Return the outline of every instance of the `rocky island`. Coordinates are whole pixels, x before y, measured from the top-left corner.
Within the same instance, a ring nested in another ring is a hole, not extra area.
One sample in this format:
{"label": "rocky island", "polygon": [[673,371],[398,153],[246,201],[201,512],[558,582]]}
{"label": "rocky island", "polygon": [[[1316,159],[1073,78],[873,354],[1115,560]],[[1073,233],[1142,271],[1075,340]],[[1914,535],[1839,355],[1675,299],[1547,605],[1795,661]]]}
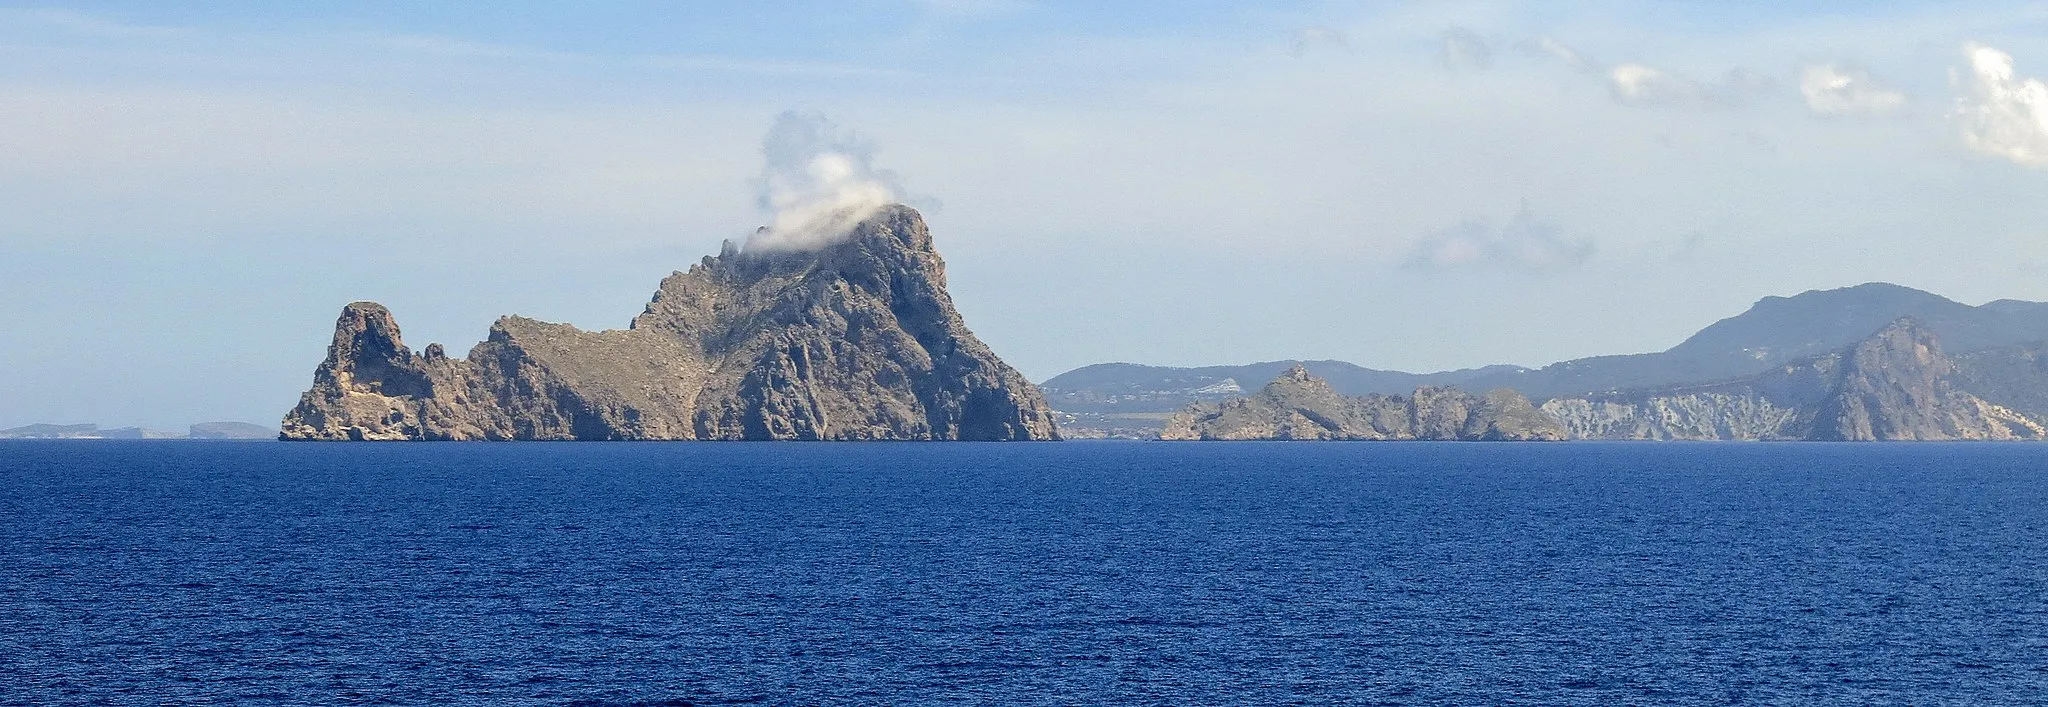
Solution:
{"label": "rocky island", "polygon": [[1566,429],[1554,418],[1539,411],[1526,398],[1509,389],[1498,389],[1480,397],[1452,387],[1420,387],[1409,397],[1372,394],[1352,398],[1337,393],[1325,382],[1297,364],[1253,395],[1214,403],[1198,403],[1168,420],[1160,438],[1164,440],[1395,440],[1552,441],[1566,439]]}
{"label": "rocky island", "polygon": [[325,360],[315,371],[313,386],[284,418],[280,439],[301,440],[1057,440],[1052,413],[1037,389],[968,331],[947,293],[944,266],[920,213],[894,204],[856,223],[841,239],[806,249],[724,247],[720,254],[666,278],[629,329],[592,332],[516,316],[501,317],[465,358],[450,358],[438,343],[416,354],[403,341],[393,315],[381,305],[360,301],[344,307]]}

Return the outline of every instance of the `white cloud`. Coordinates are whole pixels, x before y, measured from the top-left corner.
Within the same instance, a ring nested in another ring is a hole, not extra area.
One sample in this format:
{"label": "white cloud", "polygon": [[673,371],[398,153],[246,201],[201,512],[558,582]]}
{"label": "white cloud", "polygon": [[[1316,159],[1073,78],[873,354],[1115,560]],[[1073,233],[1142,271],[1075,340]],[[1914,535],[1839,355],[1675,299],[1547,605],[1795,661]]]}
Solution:
{"label": "white cloud", "polygon": [[873,168],[871,146],[849,133],[841,133],[823,115],[789,112],[779,115],[763,142],[764,171],[758,183],[761,206],[770,212],[770,223],[747,240],[748,250],[808,249],[826,245],[844,236],[855,225],[899,198],[894,174]]}
{"label": "white cloud", "polygon": [[1658,69],[1640,64],[1624,63],[1615,66],[1607,72],[1609,87],[1615,98],[1622,103],[1634,105],[1671,102],[1682,99],[1694,89],[1691,82],[1679,78]]}
{"label": "white cloud", "polygon": [[1824,63],[1806,65],[1802,71],[1799,87],[1807,108],[1817,115],[1883,114],[1892,112],[1905,105],[1906,95],[1879,84],[1865,72],[1857,69]]}
{"label": "white cloud", "polygon": [[1583,264],[1592,256],[1594,246],[1590,241],[1569,237],[1556,223],[1536,218],[1525,201],[1511,219],[1498,225],[1486,219],[1470,219],[1453,226],[1435,231],[1417,242],[1407,263],[1411,267],[1425,269],[1452,269],[1491,268],[1537,272],[1553,271],[1574,268]]}
{"label": "white cloud", "polygon": [[2013,56],[1997,49],[1967,42],[1962,48],[1969,61],[1968,74],[1954,77],[1963,95],[1958,99],[1953,117],[1960,128],[1965,146],[1976,152],[2031,166],[2048,166],[2048,85],[2038,78],[2020,77],[2015,73]]}

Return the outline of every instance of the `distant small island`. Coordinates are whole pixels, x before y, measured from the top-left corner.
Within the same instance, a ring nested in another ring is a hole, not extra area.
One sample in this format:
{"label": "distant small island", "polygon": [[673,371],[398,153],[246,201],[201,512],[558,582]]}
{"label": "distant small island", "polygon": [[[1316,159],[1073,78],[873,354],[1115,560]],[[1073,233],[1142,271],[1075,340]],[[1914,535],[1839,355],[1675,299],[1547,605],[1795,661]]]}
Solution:
{"label": "distant small island", "polygon": [[37,440],[268,440],[277,437],[277,430],[259,425],[241,422],[205,422],[191,425],[186,432],[181,433],[138,427],[102,428],[96,424],[53,424],[41,423],[0,430],[0,439]]}

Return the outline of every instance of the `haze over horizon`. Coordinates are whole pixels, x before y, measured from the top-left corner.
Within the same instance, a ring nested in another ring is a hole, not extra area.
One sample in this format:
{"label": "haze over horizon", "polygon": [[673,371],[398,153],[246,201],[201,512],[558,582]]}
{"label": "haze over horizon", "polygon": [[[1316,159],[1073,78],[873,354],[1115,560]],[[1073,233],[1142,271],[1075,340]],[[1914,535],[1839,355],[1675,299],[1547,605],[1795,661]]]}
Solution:
{"label": "haze over horizon", "polygon": [[1618,1],[1565,10],[1509,4],[1186,3],[1173,12],[1010,0],[863,3],[769,3],[730,8],[631,2],[461,10],[384,1],[308,8],[234,1],[193,9],[138,2],[0,3],[0,285],[8,305],[0,351],[0,428],[43,421],[167,427],[220,418],[274,424],[309,382],[342,304],[367,298],[390,306],[413,348],[439,341],[459,356],[501,315],[514,313],[596,329],[624,327],[664,276],[767,224],[793,234],[822,228],[805,206],[902,199],[925,212],[969,327],[1034,381],[1100,361],[1195,365],[1334,358],[1375,368],[1422,371],[1661,350],[1762,297],[1885,280],[1966,302],[2048,298],[2048,3],[1799,3],[1770,7]]}

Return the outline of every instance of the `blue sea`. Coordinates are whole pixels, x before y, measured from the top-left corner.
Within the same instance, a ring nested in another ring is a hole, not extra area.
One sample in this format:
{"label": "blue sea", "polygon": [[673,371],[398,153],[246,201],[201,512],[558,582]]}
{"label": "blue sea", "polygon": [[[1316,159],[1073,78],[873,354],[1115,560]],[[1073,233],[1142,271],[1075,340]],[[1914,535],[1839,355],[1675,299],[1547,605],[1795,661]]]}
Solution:
{"label": "blue sea", "polygon": [[845,444],[373,444],[0,442],[0,704],[553,705],[894,704],[1086,705],[1415,704],[2019,704],[2048,702],[2048,445],[1263,443]]}

